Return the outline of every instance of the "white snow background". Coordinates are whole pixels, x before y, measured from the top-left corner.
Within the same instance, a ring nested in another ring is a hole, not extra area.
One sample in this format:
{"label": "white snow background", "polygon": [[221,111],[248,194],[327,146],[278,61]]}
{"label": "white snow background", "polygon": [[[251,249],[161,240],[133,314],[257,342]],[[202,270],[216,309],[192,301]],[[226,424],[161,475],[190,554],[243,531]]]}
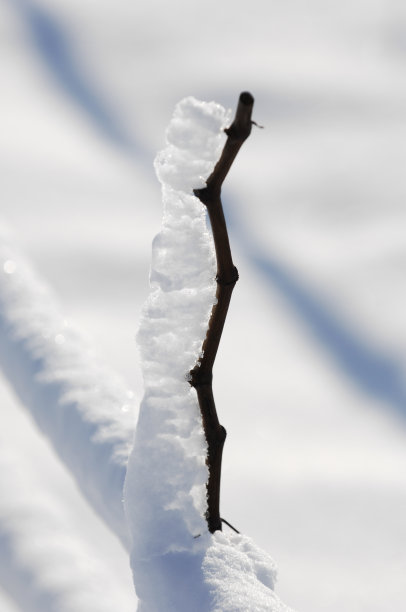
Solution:
{"label": "white snow background", "polygon": [[[134,392],[137,402],[143,396],[141,373],[134,337],[147,292],[151,241],[161,223],[161,194],[151,166],[176,102],[190,95],[234,108],[240,91],[248,88],[256,98],[254,117],[266,129],[254,131],[242,150],[226,182],[225,200],[234,258],[240,274],[215,368],[215,396],[220,418],[229,433],[224,451],[222,514],[275,558],[278,564],[277,594],[300,612],[404,610],[406,603],[406,527],[404,518],[406,503],[406,349],[405,313],[406,229],[404,204],[406,11],[401,1],[285,2],[150,2],[7,1],[0,5],[0,209],[3,239],[20,250],[58,295],[64,329],[80,330],[99,357],[85,361],[118,373],[114,394]],[[24,384],[3,344],[1,350],[5,374],[1,381],[0,602],[1,610],[134,610],[135,603],[127,553],[84,500],[66,468],[12,391],[13,377]],[[2,274],[11,275],[13,257],[2,260]],[[60,328],[53,335],[57,351],[63,347]],[[126,419],[132,409],[121,402]],[[77,391],[90,381],[78,379]]]}

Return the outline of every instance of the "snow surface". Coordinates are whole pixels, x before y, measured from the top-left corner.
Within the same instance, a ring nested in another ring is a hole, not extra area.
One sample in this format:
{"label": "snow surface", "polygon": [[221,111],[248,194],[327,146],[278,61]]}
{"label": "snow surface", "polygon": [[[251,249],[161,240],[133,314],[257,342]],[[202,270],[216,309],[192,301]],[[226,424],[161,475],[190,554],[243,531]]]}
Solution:
{"label": "snow surface", "polygon": [[[1,73],[0,122],[0,214],[14,230],[14,241],[58,296],[64,316],[84,330],[104,362],[129,382],[123,385],[141,397],[141,377],[134,337],[147,292],[151,240],[161,220],[160,193],[151,165],[175,102],[189,94],[234,108],[239,91],[249,89],[256,98],[254,117],[266,129],[254,130],[232,168],[224,193],[234,259],[240,274],[215,367],[215,402],[228,433],[223,462],[222,512],[227,519],[278,559],[278,595],[300,612],[381,612],[406,609],[406,522],[406,456],[405,433],[406,328],[404,324],[406,259],[405,158],[406,153],[405,4],[399,0],[298,1],[254,0],[248,5],[234,1],[192,3],[186,0],[139,3],[117,0],[113,3],[76,0],[24,0],[0,3]],[[64,506],[73,512],[72,535],[87,543],[96,520],[73,485],[65,487],[64,471],[52,446],[40,464],[42,486],[31,486],[30,472],[20,474],[20,487],[26,489],[25,511],[29,516],[30,500],[46,497],[48,505],[62,493],[49,484],[62,482]],[[20,417],[24,408],[4,377],[0,381],[0,424],[11,459],[27,454],[34,465],[42,435],[27,417],[23,436]],[[87,551],[89,565],[102,557],[109,574],[119,577],[130,608],[135,606],[126,550],[110,541],[100,525]],[[6,610],[31,612],[22,554],[11,565],[6,547],[1,547],[0,601]],[[18,579],[23,605],[6,588]],[[63,36],[62,57],[51,47]],[[2,498],[12,493],[9,479]],[[105,594],[99,590],[100,608]]]}

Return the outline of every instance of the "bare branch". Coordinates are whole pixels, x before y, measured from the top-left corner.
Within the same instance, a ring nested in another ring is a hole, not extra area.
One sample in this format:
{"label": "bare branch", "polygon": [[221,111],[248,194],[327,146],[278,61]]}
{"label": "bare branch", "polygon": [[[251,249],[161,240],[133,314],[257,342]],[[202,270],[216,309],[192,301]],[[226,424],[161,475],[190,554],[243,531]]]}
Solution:
{"label": "bare branch", "polygon": [[238,279],[238,272],[233,263],[226,224],[221,199],[221,187],[240,148],[251,132],[252,122],[251,118],[254,101],[253,95],[244,91],[240,96],[234,121],[225,131],[228,137],[220,158],[207,181],[205,188],[193,190],[195,194],[207,208],[212,228],[217,262],[217,302],[213,307],[209,322],[207,334],[202,347],[202,357],[190,373],[189,382],[196,390],[202,417],[203,426],[208,446],[208,457],[209,479],[207,485],[208,506],[206,515],[209,531],[222,530],[222,520],[220,516],[220,490],[222,453],[227,431],[219,423],[214,400],[212,386],[212,371],[234,287]]}

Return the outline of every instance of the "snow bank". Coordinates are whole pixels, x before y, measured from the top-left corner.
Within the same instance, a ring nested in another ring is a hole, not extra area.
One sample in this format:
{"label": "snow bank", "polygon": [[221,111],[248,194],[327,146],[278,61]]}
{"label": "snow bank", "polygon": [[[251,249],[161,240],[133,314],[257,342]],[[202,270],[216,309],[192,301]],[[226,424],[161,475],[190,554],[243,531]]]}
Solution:
{"label": "snow bank", "polygon": [[71,471],[85,496],[123,542],[127,543],[128,537],[122,505],[122,492],[128,455],[133,440],[134,424],[134,395],[117,376],[102,365],[81,336],[62,316],[51,292],[7,240],[4,231],[0,231],[0,364],[13,388],[40,428],[50,439],[56,451]]}
{"label": "snow bank", "polygon": [[157,156],[155,167],[162,186],[164,208],[162,229],[153,242],[150,294],[145,306],[138,335],[145,386],[136,432],[134,448],[129,461],[125,489],[125,502],[132,538],[131,558],[140,612],[209,611],[287,610],[273,593],[275,570],[273,562],[243,535],[208,534],[205,520],[207,468],[205,464],[206,450],[196,393],[189,385],[185,375],[196,362],[207,328],[208,319],[215,296],[215,261],[212,240],[206,224],[205,209],[192,192],[193,188],[203,187],[220,154],[225,138],[221,129],[230,120],[225,110],[217,104],[200,102],[188,97],[178,104],[167,131],[167,147]]}

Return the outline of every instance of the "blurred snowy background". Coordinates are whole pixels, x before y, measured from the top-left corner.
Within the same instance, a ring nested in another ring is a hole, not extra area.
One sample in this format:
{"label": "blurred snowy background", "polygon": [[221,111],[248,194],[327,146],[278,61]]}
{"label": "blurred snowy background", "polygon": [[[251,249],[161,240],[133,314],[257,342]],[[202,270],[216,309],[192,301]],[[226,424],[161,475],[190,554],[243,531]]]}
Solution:
{"label": "blurred snowy background", "polygon": [[[55,290],[66,318],[82,329],[105,363],[117,371],[140,399],[142,385],[134,336],[142,304],[147,296],[150,244],[160,225],[162,196],[151,163],[164,142],[164,131],[176,102],[189,94],[234,108],[241,90],[250,90],[256,99],[253,118],[266,128],[253,131],[229,175],[225,195],[234,259],[240,272],[215,370],[215,393],[220,419],[228,431],[223,470],[222,515],[274,556],[279,566],[278,595],[299,612],[399,612],[406,607],[406,328],[404,324],[406,257],[406,176],[403,169],[406,147],[406,7],[400,0],[285,1],[215,2],[100,0],[4,0],[0,5],[0,227]],[[0,609],[6,611],[134,610],[134,595],[126,553],[81,497],[71,477],[14,395],[5,374],[0,380]]]}

